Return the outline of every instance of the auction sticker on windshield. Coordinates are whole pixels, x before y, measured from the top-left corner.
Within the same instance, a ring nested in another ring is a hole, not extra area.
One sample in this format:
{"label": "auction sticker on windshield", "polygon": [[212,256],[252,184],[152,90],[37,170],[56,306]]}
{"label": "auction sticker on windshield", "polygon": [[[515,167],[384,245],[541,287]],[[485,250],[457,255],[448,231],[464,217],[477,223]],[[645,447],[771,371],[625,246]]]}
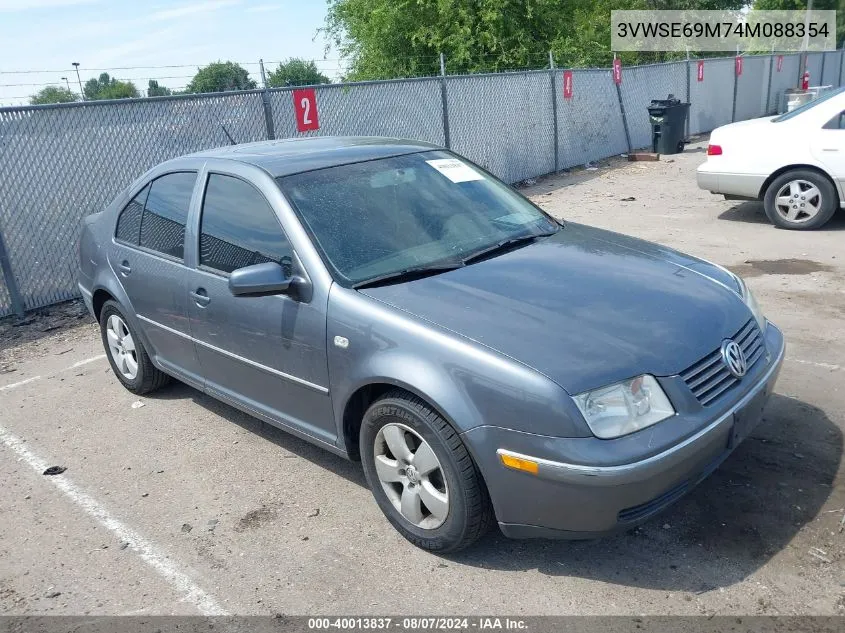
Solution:
{"label": "auction sticker on windshield", "polygon": [[441,173],[454,183],[482,180],[484,179],[483,175],[473,169],[468,165],[459,160],[450,158],[448,159],[439,159],[427,160],[426,163]]}

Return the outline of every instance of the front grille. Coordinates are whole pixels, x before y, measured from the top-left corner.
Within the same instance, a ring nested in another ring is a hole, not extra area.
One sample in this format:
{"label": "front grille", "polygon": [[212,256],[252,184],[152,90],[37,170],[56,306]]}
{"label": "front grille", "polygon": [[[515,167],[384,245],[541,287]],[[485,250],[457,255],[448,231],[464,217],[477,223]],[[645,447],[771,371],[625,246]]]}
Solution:
{"label": "front grille", "polygon": [[621,523],[625,523],[639,520],[649,516],[661,510],[680,498],[687,492],[690,482],[685,480],[668,491],[653,499],[645,503],[621,510],[618,514],[617,520]]}
{"label": "front grille", "polygon": [[[720,396],[736,385],[741,380],[732,375],[722,360],[721,346],[719,348],[681,373],[680,375],[700,403],[704,406],[708,406]],[[750,372],[752,368],[763,355],[765,348],[762,335],[756,322],[752,317],[732,339],[740,345],[747,361],[747,371]]]}

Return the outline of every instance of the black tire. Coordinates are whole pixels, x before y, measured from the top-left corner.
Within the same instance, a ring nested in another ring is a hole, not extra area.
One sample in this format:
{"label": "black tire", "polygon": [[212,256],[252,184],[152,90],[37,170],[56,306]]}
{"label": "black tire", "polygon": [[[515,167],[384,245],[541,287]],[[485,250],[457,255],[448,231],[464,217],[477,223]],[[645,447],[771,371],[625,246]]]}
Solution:
{"label": "black tire", "polygon": [[[140,339],[129,323],[120,308],[119,304],[109,299],[103,306],[100,315],[101,338],[113,373],[126,389],[133,393],[140,395],[148,393],[160,388],[169,382],[170,377],[155,367],[149,357]],[[111,315],[116,315],[125,323],[127,330],[131,333],[135,346],[135,357],[137,361],[138,370],[134,379],[126,378],[117,366],[110,349],[107,337],[107,322]]]}
{"label": "black tire", "polygon": [[[488,493],[481,475],[459,436],[451,426],[422,400],[403,391],[396,389],[377,401],[364,413],[359,442],[365,476],[377,503],[389,521],[408,541],[425,550],[442,553],[455,552],[471,545],[484,535],[492,526],[494,518]],[[410,428],[428,443],[439,460],[448,490],[449,509],[446,518],[440,526],[433,529],[420,528],[409,521],[394,507],[384,490],[375,470],[375,441],[380,429],[389,423],[399,423]]]}
{"label": "black tire", "polygon": [[[772,181],[765,192],[764,201],[764,209],[767,216],[774,225],[784,229],[795,230],[811,230],[818,229],[829,221],[839,207],[839,199],[834,186],[828,179],[817,171],[805,169],[794,169],[783,173]],[[791,221],[778,212],[775,204],[778,192],[787,184],[797,180],[807,181],[816,187],[821,194],[820,209],[814,217],[800,221]]]}

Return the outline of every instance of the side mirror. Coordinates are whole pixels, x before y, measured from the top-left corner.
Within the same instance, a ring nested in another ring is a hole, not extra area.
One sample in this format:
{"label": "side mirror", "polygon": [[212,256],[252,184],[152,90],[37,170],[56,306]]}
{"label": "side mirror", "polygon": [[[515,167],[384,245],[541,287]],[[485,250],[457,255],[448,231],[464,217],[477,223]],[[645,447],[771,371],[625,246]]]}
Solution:
{"label": "side mirror", "polygon": [[230,274],[228,286],[231,293],[236,296],[261,296],[285,294],[289,295],[294,294],[299,283],[303,283],[306,281],[299,277],[287,277],[279,264],[274,262],[266,262],[237,269]]}

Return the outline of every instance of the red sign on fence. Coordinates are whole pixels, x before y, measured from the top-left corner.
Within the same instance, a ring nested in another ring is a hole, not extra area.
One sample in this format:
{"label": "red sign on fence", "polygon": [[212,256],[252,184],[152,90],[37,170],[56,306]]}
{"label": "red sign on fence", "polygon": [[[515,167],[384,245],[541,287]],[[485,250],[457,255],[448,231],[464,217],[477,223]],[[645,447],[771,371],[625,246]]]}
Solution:
{"label": "red sign on fence", "polygon": [[621,59],[618,58],[614,58],[613,63],[613,79],[616,84],[621,84],[622,80],[622,66]]}
{"label": "red sign on fence", "polygon": [[777,72],[781,72],[783,64],[783,55],[778,55],[776,62],[776,68]]}
{"label": "red sign on fence", "polygon": [[563,95],[565,99],[571,99],[573,94],[573,74],[571,70],[566,70],[568,71],[564,71],[563,78]]}
{"label": "red sign on fence", "polygon": [[295,90],[292,92],[297,126],[298,131],[302,132],[319,129],[319,123],[317,107],[316,94],[313,88]]}
{"label": "red sign on fence", "polygon": [[703,60],[699,60],[697,64],[697,81],[699,82],[703,82],[704,78],[704,62]]}
{"label": "red sign on fence", "polygon": [[735,61],[735,71],[737,76],[740,76],[742,74],[743,66],[743,58],[740,56],[736,56]]}

